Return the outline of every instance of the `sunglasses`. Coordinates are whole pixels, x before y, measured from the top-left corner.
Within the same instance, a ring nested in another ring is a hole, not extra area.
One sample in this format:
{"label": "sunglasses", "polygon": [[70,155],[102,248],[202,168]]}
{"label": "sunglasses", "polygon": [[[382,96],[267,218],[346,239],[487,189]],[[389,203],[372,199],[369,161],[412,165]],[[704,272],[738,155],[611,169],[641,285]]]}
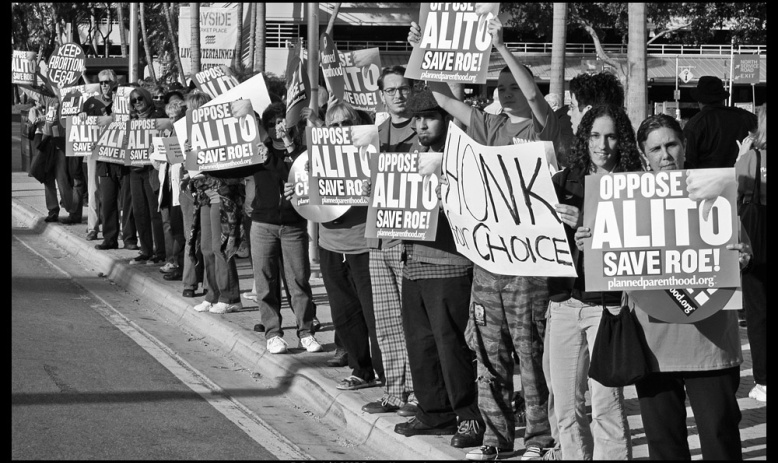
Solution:
{"label": "sunglasses", "polygon": [[111,81],[99,81],[100,85],[110,85],[108,86],[112,85],[112,82]]}
{"label": "sunglasses", "polygon": [[153,100],[158,101],[163,100],[164,97],[162,96],[155,96],[154,95]]}
{"label": "sunglasses", "polygon": [[145,100],[141,97],[137,97],[135,98],[131,98],[130,100],[131,104],[135,104],[141,102],[145,102]]}

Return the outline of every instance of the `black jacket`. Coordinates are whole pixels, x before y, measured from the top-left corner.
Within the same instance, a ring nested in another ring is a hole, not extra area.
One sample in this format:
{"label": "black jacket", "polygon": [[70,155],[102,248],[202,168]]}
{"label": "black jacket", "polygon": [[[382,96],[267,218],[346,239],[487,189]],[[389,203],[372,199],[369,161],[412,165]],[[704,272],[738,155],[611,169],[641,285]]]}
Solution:
{"label": "black jacket", "polygon": [[[280,225],[290,225],[305,222],[304,218],[297,213],[291,202],[284,198],[284,185],[288,180],[291,162],[288,164],[284,159],[287,153],[286,151],[276,150],[270,142],[265,144],[268,148],[268,159],[266,163],[258,167],[253,175],[255,186],[255,196],[252,203],[252,221]],[[297,148],[291,155],[292,162],[306,148],[298,144]]]}

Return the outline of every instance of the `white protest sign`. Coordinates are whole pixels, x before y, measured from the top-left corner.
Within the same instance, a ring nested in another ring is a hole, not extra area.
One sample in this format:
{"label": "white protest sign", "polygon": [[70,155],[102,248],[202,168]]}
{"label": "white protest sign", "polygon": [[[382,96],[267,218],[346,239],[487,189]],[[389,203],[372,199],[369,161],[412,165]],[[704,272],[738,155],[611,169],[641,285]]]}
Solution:
{"label": "white protest sign", "polygon": [[491,147],[478,144],[450,122],[441,171],[448,181],[442,185],[441,195],[448,221],[459,252],[487,271],[504,275],[576,277],[576,273],[563,225],[554,208],[558,202],[546,158],[545,142],[535,142],[516,145]]}

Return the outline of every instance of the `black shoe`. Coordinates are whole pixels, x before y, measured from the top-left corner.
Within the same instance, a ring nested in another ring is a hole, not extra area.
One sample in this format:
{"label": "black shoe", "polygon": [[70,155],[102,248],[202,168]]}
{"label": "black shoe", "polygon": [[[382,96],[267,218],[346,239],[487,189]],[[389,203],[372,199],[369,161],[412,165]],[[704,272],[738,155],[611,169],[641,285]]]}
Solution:
{"label": "black shoe", "polygon": [[133,265],[146,264],[150,258],[150,256],[146,256],[146,255],[141,254],[136,257],[130,260],[128,264]]}
{"label": "black shoe", "polygon": [[123,247],[123,249],[130,250],[138,250],[140,249],[138,245],[137,244],[129,243],[130,244],[125,243]]}
{"label": "black shoe", "polygon": [[65,225],[68,225],[79,224],[82,222],[82,218],[75,218],[71,216],[67,217],[65,217],[59,222]]}
{"label": "black shoe", "polygon": [[89,241],[93,241],[98,239],[98,232],[93,230],[89,232],[88,232],[86,236],[86,240]]}
{"label": "black shoe", "polygon": [[381,399],[367,404],[362,407],[362,411],[372,414],[379,413],[388,413],[396,411],[401,407],[389,403],[385,397]]}
{"label": "black shoe", "polygon": [[49,223],[58,222],[59,220],[57,215],[48,215],[44,220],[44,222]]}
{"label": "black shoe", "polygon": [[260,323],[261,324],[258,324],[254,325],[253,330],[256,332],[265,332],[265,328],[266,329],[264,325]]}
{"label": "black shoe", "polygon": [[163,279],[169,281],[178,281],[182,280],[182,272],[178,271],[172,271],[174,272],[167,273],[163,275]]}
{"label": "black shoe", "polygon": [[348,365],[348,355],[346,350],[341,348],[336,348],[335,354],[331,359],[327,361],[327,365],[331,367],[340,367]]}
{"label": "black shoe", "polygon": [[314,334],[320,329],[321,325],[321,324],[317,318],[315,317],[314,316],[311,327],[311,332]]}
{"label": "black shoe", "polygon": [[118,249],[118,244],[114,244],[100,243],[102,244],[95,245],[95,249],[99,250],[103,250]]}
{"label": "black shoe", "polygon": [[456,433],[451,440],[451,446],[458,448],[475,447],[482,446],[485,429],[484,423],[480,423],[476,420],[463,420],[459,425]]}
{"label": "black shoe", "polygon": [[396,414],[400,416],[409,417],[417,416],[416,415],[418,408],[417,404],[413,402],[407,402],[397,410]]}
{"label": "black shoe", "polygon": [[183,298],[184,297],[191,298],[195,297],[195,291],[192,289],[184,289],[182,293]]}
{"label": "black shoe", "polygon": [[397,433],[408,437],[416,435],[443,435],[456,434],[457,428],[454,419],[450,424],[434,427],[428,426],[415,417],[404,423],[400,423],[395,426],[394,431]]}

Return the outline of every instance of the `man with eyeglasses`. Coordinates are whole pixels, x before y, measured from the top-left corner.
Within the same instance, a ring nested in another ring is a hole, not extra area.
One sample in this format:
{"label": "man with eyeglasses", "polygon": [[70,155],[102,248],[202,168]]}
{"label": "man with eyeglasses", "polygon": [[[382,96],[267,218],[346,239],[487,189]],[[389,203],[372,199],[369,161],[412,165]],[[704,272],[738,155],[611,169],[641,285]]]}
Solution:
{"label": "man with eyeglasses", "polygon": [[[377,338],[382,357],[385,375],[384,396],[377,401],[368,403],[361,409],[368,413],[386,413],[395,412],[401,416],[414,416],[417,409],[401,316],[402,274],[402,248],[400,239],[380,239],[368,238],[367,243],[370,250],[369,264]],[[408,152],[418,138],[411,114],[406,106],[407,102],[413,91],[413,81],[404,77],[405,68],[401,66],[385,67],[378,79],[378,87],[389,116],[377,126],[381,152]]]}

